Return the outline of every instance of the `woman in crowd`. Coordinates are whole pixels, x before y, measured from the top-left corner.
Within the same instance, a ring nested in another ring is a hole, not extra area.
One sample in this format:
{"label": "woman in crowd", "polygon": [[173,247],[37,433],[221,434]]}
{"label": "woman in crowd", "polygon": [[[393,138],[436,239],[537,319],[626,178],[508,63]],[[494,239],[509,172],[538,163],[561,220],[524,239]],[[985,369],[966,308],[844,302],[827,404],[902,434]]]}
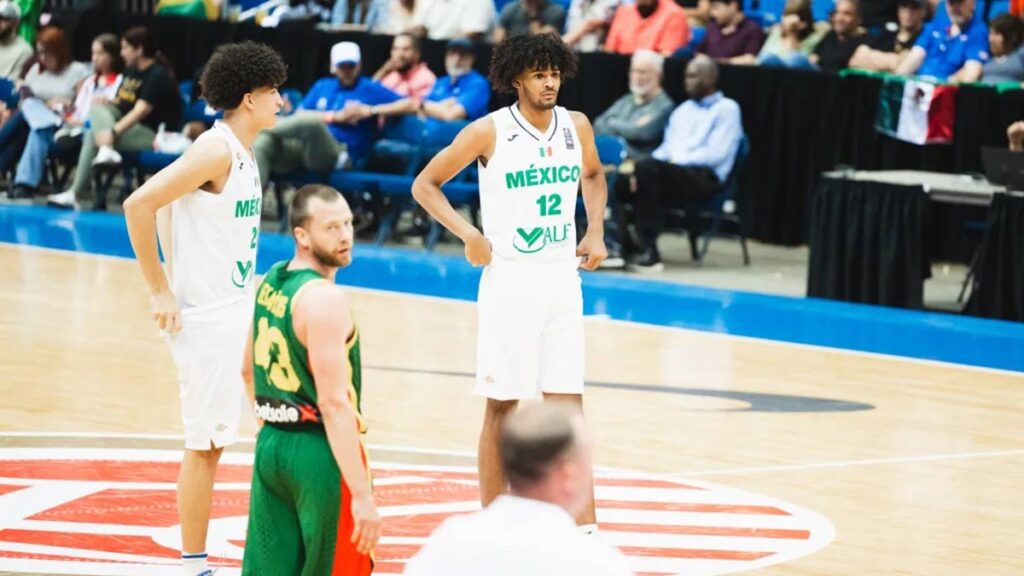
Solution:
{"label": "woman in crowd", "polygon": [[[90,73],[87,65],[73,61],[69,44],[63,32],[56,28],[48,27],[39,32],[36,44],[36,62],[30,67],[23,80],[18,83],[20,102],[18,111],[13,113],[0,130],[0,172],[7,172],[19,158],[29,135],[30,124],[36,124],[39,118],[48,116],[59,122],[59,118],[69,111],[75,95],[77,85]],[[33,114],[37,109],[39,113]]]}
{"label": "woman in crowd", "polygon": [[34,194],[43,177],[46,159],[53,147],[62,152],[62,156],[77,152],[81,145],[83,128],[94,102],[105,103],[113,100],[121,80],[122,61],[119,52],[119,39],[113,34],[101,34],[91,44],[91,57],[93,72],[82,81],[73,105],[63,119],[63,124],[40,125],[31,129],[25,149],[18,164],[13,187],[9,194],[10,199],[28,199]]}
{"label": "woman in crowd", "polygon": [[814,69],[809,57],[830,28],[827,23],[816,24],[813,19],[811,0],[788,0],[785,6],[781,22],[772,28],[760,53],[756,58],[749,56],[744,60],[736,63],[758,63],[762,65]]}
{"label": "woman in crowd", "polygon": [[990,60],[984,64],[981,81],[989,84],[1012,83],[1019,84],[1024,82],[1024,31],[1024,23],[1017,17],[1004,13],[996,17],[990,22],[989,29]]}
{"label": "woman in crowd", "polygon": [[171,66],[158,50],[155,35],[145,27],[135,27],[126,31],[121,37],[121,54],[126,66],[116,96],[112,102],[91,107],[88,119],[91,129],[84,134],[81,150],[71,189],[48,197],[49,204],[66,208],[77,208],[79,199],[88,191],[91,184],[93,165],[121,163],[120,151],[136,152],[151,149],[159,126],[163,124],[169,129],[176,129],[181,119],[181,99]]}

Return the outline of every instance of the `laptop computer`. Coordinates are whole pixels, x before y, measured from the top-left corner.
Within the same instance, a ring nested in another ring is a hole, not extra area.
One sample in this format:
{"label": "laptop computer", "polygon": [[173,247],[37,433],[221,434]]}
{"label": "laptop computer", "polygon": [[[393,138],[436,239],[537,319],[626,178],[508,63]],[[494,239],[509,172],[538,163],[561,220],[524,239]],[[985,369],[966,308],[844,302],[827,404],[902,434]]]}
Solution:
{"label": "laptop computer", "polygon": [[1011,151],[1005,148],[989,147],[983,147],[981,151],[984,170],[987,178],[991,183],[1004,186],[1010,191],[1024,191],[1024,152]]}

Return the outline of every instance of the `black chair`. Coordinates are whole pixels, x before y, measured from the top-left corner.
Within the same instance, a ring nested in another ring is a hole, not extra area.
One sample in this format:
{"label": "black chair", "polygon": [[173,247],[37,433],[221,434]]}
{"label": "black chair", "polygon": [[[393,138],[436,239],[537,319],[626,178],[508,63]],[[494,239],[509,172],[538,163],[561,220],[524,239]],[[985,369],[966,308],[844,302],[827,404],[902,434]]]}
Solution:
{"label": "black chair", "polygon": [[[750,257],[746,242],[746,237],[738,202],[740,176],[750,153],[750,142],[744,134],[737,149],[733,166],[720,192],[710,199],[696,204],[687,210],[696,210],[698,218],[710,220],[709,226],[700,235],[697,230],[688,230],[692,259],[699,263],[703,262],[708,250],[712,237],[739,238],[744,266],[750,266]],[[735,227],[736,233],[721,232],[722,222],[728,222]],[[698,250],[697,243],[699,235],[704,236],[702,244]]]}

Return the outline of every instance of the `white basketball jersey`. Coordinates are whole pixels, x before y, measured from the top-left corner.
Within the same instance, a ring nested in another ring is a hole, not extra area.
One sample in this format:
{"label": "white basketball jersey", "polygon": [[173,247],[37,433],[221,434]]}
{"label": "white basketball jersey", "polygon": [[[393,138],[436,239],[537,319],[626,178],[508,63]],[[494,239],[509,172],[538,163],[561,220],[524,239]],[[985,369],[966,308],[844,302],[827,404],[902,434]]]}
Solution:
{"label": "white basketball jersey", "polygon": [[196,140],[217,139],[227,142],[231,151],[231,171],[220,194],[197,190],[178,199],[172,204],[173,290],[182,309],[198,308],[209,309],[229,305],[251,297],[254,292],[255,268],[261,215],[262,193],[258,170],[251,152],[245,149],[228,126],[220,121]]}
{"label": "white basketball jersey", "polygon": [[505,260],[536,261],[574,260],[576,255],[575,211],[582,164],[581,145],[570,113],[562,107],[555,107],[547,132],[542,133],[529,123],[518,109],[518,103],[489,114],[495,126],[495,151],[486,166],[478,162],[481,212],[484,235],[490,240],[494,252]]}

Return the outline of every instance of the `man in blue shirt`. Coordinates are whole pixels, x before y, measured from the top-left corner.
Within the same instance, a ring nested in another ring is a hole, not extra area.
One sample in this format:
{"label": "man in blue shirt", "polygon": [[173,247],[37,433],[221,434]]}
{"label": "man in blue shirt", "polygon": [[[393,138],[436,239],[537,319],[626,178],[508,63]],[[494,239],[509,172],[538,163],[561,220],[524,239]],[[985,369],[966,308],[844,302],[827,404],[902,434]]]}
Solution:
{"label": "man in blue shirt", "polygon": [[946,5],[948,20],[936,18],[919,37],[915,45],[896,69],[896,74],[934,77],[942,82],[975,82],[981,78],[984,63],[989,59],[988,32],[980,18],[975,18],[975,0],[947,0]]}
{"label": "man in blue shirt", "polygon": [[290,117],[281,119],[274,129],[262,132],[252,146],[257,161],[263,186],[268,185],[270,173],[285,173],[300,169],[327,172],[349,166],[360,167],[365,163],[378,127],[377,116],[389,116],[407,113],[416,105],[370,79],[360,76],[361,53],[358,44],[342,41],[331,48],[332,77],[322,78],[311,87],[297,112]]}
{"label": "man in blue shirt", "polygon": [[475,60],[475,51],[471,40],[460,38],[448,42],[445,63],[447,76],[438,79],[432,90],[420,105],[420,111],[426,120],[428,129],[440,122],[465,121],[473,121],[487,114],[491,92],[488,80],[473,68]]}
{"label": "man in blue shirt", "polygon": [[[722,184],[730,174],[743,133],[740,107],[735,101],[725,97],[717,90],[718,66],[709,58],[700,54],[690,62],[686,69],[685,86],[690,98],[675,109],[669,118],[662,143],[653,153],[651,159],[638,162],[635,168],[635,188],[617,201],[633,205],[633,219],[641,245],[630,262],[630,269],[643,272],[656,272],[664,269],[656,243],[657,237],[665,226],[667,209],[674,207],[685,208],[694,203],[707,200],[720,191]],[[691,231],[698,223],[695,213],[689,211]]]}

